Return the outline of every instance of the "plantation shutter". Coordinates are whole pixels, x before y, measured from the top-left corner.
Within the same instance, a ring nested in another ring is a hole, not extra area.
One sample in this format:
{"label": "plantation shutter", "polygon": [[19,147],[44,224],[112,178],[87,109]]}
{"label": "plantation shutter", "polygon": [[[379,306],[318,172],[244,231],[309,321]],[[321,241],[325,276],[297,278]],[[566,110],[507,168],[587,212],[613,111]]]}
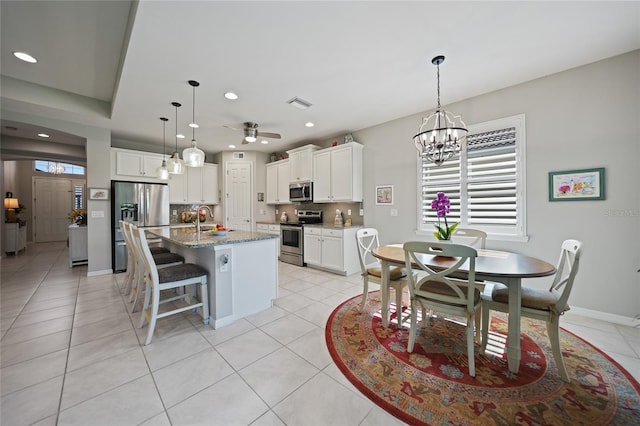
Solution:
{"label": "plantation shutter", "polygon": [[451,213],[447,215],[448,225],[458,222],[461,227],[469,227],[482,230],[495,237],[519,240],[523,238],[526,242],[525,152],[525,118],[523,114],[477,124],[469,127],[469,134],[461,152],[454,158],[438,166],[422,158],[418,159],[418,180],[420,195],[418,210],[418,230],[430,234],[434,231],[433,224],[438,222],[436,211],[431,208],[431,203],[437,196],[437,192],[444,192],[451,201]]}
{"label": "plantation shutter", "polygon": [[79,209],[84,208],[84,185],[76,184],[74,186],[74,204],[73,209]]}
{"label": "plantation shutter", "polygon": [[449,224],[460,221],[461,205],[461,178],[460,159],[458,155],[456,158],[446,162],[439,167],[424,158],[421,159],[422,171],[421,185],[422,191],[422,213],[421,226],[430,223],[437,223],[438,219],[435,210],[431,208],[431,204],[432,200],[437,199],[437,192],[445,192],[451,203],[451,212],[446,216]]}
{"label": "plantation shutter", "polygon": [[467,139],[467,224],[472,225],[517,225],[518,208],[517,185],[516,136],[516,127],[502,129],[469,135]]}

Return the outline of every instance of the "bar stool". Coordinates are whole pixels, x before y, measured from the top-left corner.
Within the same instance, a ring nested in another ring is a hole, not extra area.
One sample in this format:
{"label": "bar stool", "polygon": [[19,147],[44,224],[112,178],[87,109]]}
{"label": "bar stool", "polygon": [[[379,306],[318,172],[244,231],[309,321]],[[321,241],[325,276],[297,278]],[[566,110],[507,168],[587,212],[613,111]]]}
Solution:
{"label": "bar stool", "polygon": [[[140,319],[139,328],[143,327],[146,319],[150,325],[144,345],[148,345],[152,339],[157,320],[164,317],[189,310],[195,311],[201,307],[204,325],[209,324],[209,306],[208,297],[207,270],[195,264],[187,263],[158,269],[150,252],[144,232],[135,226],[132,231],[138,256],[141,260],[144,268],[145,295],[142,313]],[[182,294],[164,299],[160,299],[160,293],[164,290],[187,286],[191,287],[191,292],[186,291]],[[159,313],[159,305],[183,299],[190,304],[175,309]],[[200,287],[200,300],[197,299],[197,292]]]}
{"label": "bar stool", "polygon": [[[133,277],[130,289],[131,295],[130,302],[133,302],[131,308],[131,313],[136,312],[138,305],[145,290],[144,279],[144,267],[138,254],[139,250],[136,246],[138,243],[133,236],[133,228],[138,229],[135,225],[126,223],[123,234],[127,240],[128,247],[132,247],[131,256],[133,268]],[[178,265],[184,263],[184,258],[177,254],[169,252],[160,252],[155,254],[151,254],[153,258],[157,268],[163,268]],[[152,248],[149,246],[150,252]]]}

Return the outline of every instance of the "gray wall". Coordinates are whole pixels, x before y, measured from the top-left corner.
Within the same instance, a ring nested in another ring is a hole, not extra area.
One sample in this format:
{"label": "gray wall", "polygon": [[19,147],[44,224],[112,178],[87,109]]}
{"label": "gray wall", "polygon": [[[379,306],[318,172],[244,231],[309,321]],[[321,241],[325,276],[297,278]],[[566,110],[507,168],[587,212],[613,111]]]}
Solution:
{"label": "gray wall", "polygon": [[[555,264],[561,242],[568,238],[577,238],[586,244],[578,278],[571,298],[572,306],[630,318],[640,313],[640,216],[640,169],[637,164],[640,156],[640,50],[446,106],[448,110],[461,114],[467,125],[523,113],[526,117],[526,210],[529,242],[523,243],[489,240],[487,248],[502,248],[538,257]],[[417,219],[416,214],[417,199],[416,152],[412,141],[421,121],[421,113],[353,133],[355,139],[364,145],[365,225],[379,228],[383,243],[399,242],[416,238]],[[548,202],[548,172],[586,168],[606,167],[606,201]],[[390,206],[376,206],[373,197],[375,185],[394,184],[397,217],[390,217]],[[524,284],[540,287],[548,287],[550,279],[529,279]],[[446,86],[442,92],[446,102]]]}

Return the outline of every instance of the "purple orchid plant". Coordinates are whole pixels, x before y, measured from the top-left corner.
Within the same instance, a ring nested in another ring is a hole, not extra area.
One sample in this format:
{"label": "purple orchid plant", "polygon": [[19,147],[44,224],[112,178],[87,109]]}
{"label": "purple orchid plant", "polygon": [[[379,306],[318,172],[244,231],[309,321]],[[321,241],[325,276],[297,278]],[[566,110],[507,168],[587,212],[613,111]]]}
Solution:
{"label": "purple orchid plant", "polygon": [[[431,204],[431,208],[437,210],[438,224],[434,226],[436,227],[437,231],[432,234],[439,240],[450,240],[453,233],[458,225],[458,223],[454,223],[453,225],[449,226],[447,221],[446,214],[450,212],[450,201],[446,195],[442,192],[437,192],[437,198],[433,200]],[[444,220],[444,227],[440,226],[440,220],[441,216]]]}

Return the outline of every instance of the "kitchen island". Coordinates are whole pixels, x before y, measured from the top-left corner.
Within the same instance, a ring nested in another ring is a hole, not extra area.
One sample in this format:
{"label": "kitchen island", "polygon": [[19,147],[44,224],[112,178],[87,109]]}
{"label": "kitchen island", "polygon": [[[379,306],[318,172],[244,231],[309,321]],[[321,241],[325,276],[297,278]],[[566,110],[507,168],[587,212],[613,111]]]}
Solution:
{"label": "kitchen island", "polygon": [[211,324],[214,328],[219,328],[247,316],[272,307],[273,301],[277,298],[278,284],[278,265],[279,235],[240,231],[229,231],[225,236],[215,236],[210,230],[202,231],[198,236],[195,227],[173,227],[149,228],[146,233],[162,238],[162,245],[185,258],[185,262],[197,264],[209,272],[208,281]]}

